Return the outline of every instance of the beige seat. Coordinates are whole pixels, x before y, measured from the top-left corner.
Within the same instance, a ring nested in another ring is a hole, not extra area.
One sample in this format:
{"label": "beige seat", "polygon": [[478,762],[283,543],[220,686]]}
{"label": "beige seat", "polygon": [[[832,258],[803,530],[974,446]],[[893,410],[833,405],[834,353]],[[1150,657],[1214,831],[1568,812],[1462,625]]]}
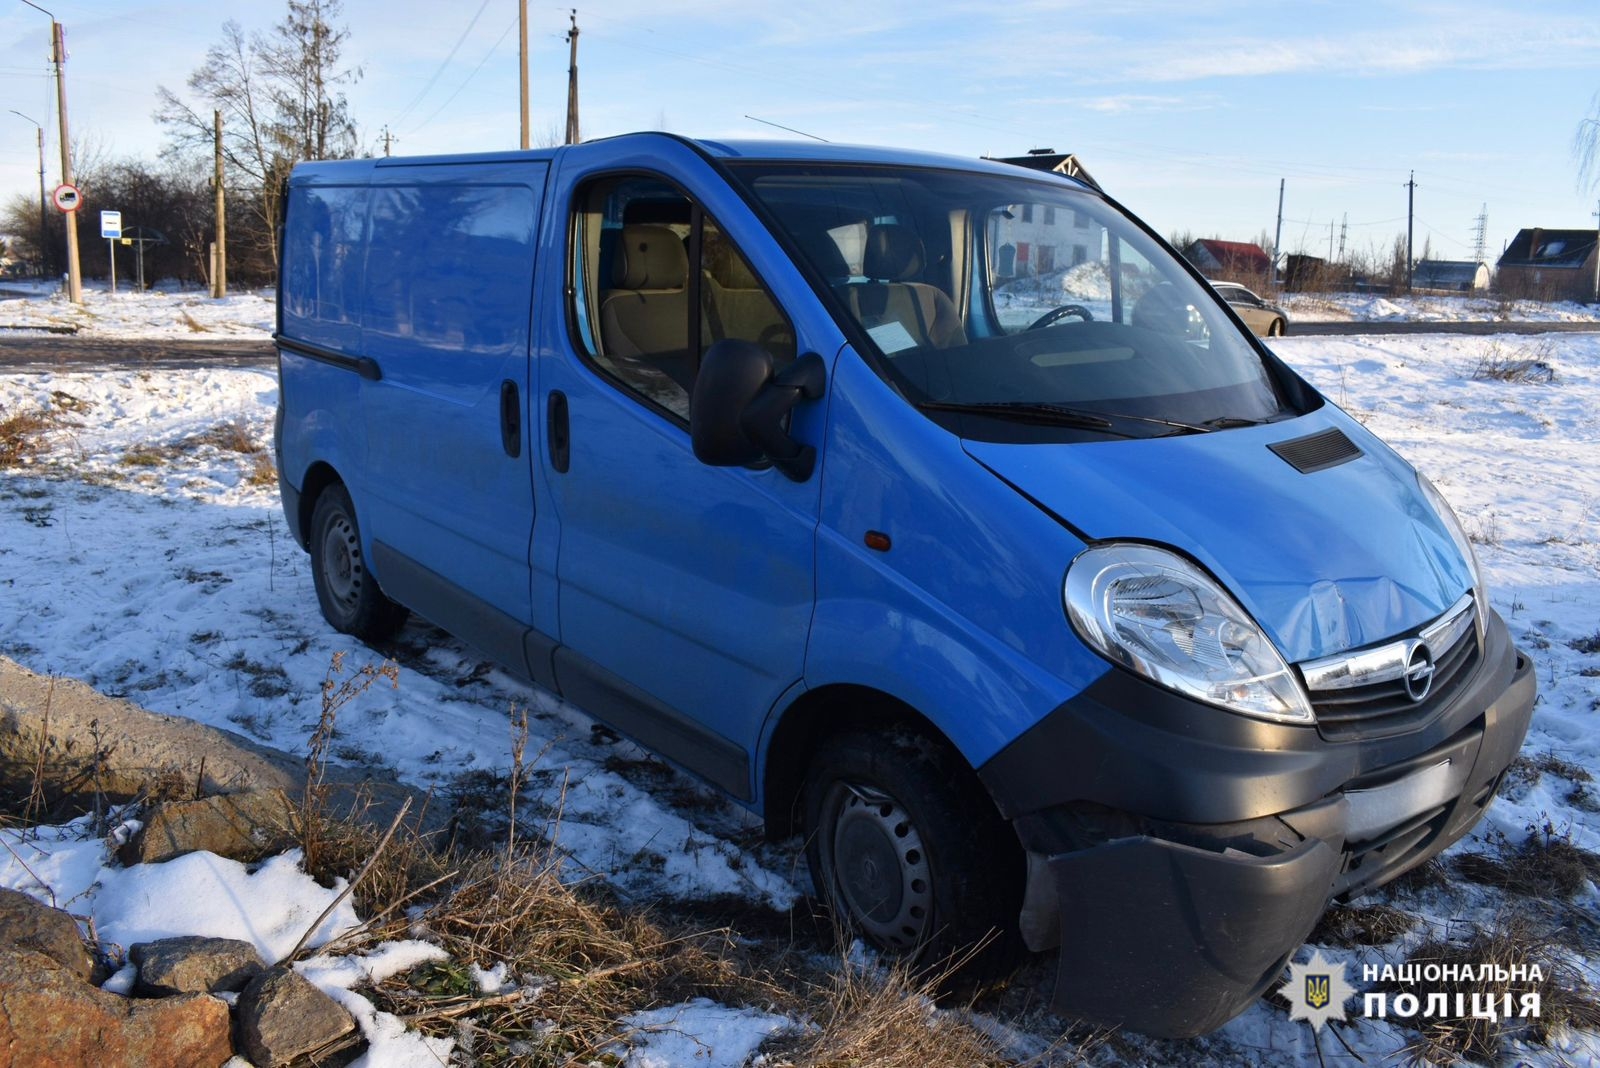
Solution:
{"label": "beige seat", "polygon": [[[921,239],[910,229],[900,224],[876,224],[868,228],[863,259],[863,273],[869,281],[847,285],[841,290],[850,310],[874,338],[892,351],[907,347],[898,332],[881,330],[899,324],[914,346],[944,348],[965,344],[967,339],[956,306],[942,290],[924,282],[912,281],[921,275],[926,257]],[[903,343],[894,347],[896,337]]]}
{"label": "beige seat", "polygon": [[780,366],[792,360],[795,354],[795,338],[787,321],[740,254],[726,241],[707,242],[704,277],[706,317],[710,341],[735,338],[756,342],[767,348]]}
{"label": "beige seat", "polygon": [[600,309],[600,334],[605,356],[643,356],[685,353],[688,346],[688,261],[680,237],[667,226],[641,224],[624,226],[612,262],[612,287],[602,293]]}

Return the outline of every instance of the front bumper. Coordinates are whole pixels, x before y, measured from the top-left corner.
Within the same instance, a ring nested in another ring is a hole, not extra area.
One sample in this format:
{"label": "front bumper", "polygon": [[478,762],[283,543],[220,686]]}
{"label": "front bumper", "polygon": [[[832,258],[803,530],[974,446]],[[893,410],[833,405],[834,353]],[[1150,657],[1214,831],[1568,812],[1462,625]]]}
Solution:
{"label": "front bumper", "polygon": [[[1148,777],[1142,783],[1117,775],[1114,797],[1066,796],[1071,787],[1060,773],[1024,781],[1025,754],[1065,743],[1088,720],[1105,730],[1117,707],[1059,709],[1021,740],[1034,748],[1005,752],[979,770],[1029,850],[1032,875],[1021,925],[1031,948],[1063,947],[1053,1007],[1067,1015],[1162,1036],[1185,1037],[1212,1031],[1243,1010],[1269,986],[1333,900],[1374,888],[1433,856],[1465,834],[1480,818],[1526,734],[1536,690],[1531,663],[1514,649],[1501,619],[1491,615],[1483,659],[1472,682],[1424,726],[1399,738],[1330,744],[1305,729],[1253,724],[1210,708],[1180,709],[1182,699],[1124,676],[1107,689],[1124,699],[1142,685],[1146,703],[1134,716],[1144,728],[1165,728],[1172,748],[1151,750],[1149,729],[1131,732],[1144,751],[1054,749],[1078,764],[1091,757],[1101,771],[1139,765]],[[1187,746],[1170,732],[1237,720],[1244,737],[1231,747],[1216,731]],[[1209,797],[1202,818],[1185,817],[1185,797]],[[1025,805],[1029,792],[1046,804]]]}

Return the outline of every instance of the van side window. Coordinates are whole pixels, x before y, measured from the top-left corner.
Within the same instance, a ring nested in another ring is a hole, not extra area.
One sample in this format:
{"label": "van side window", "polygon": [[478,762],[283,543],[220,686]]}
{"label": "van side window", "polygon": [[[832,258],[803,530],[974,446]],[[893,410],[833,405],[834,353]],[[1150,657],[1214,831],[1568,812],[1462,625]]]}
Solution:
{"label": "van side window", "polygon": [[660,179],[632,176],[599,180],[583,188],[578,195],[573,228],[573,308],[577,337],[597,367],[624,388],[685,421],[688,417],[690,396],[701,355],[715,342],[732,336],[765,345],[780,365],[795,358],[793,326],[720,227],[683,193]]}

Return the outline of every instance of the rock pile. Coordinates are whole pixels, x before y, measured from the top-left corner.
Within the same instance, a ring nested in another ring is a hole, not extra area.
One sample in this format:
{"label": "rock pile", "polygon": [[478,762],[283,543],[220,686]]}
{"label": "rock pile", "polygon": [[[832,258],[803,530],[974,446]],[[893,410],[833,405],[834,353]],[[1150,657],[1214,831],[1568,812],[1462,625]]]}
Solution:
{"label": "rock pile", "polygon": [[[357,1027],[345,1010],[286,964],[269,966],[250,943],[229,939],[180,936],[128,946],[127,961],[138,969],[130,998],[99,988],[112,970],[90,950],[73,915],[15,891],[0,889],[0,1068],[72,1068],[93,1063],[131,1068],[218,1068],[238,1051],[258,1068],[277,1068],[342,1041]],[[281,790],[270,789],[153,806],[141,831],[122,852],[125,863],[158,862],[201,849],[246,862],[260,859],[293,844],[294,810]]]}

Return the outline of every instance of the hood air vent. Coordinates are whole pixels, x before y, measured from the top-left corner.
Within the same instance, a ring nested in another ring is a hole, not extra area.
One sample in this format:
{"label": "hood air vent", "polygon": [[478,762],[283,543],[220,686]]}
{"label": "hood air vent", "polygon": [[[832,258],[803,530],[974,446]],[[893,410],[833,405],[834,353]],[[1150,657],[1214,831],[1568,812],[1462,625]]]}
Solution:
{"label": "hood air vent", "polygon": [[1312,473],[1340,465],[1363,455],[1362,451],[1339,429],[1335,427],[1307,436],[1272,444],[1267,447],[1289,464],[1303,473]]}

